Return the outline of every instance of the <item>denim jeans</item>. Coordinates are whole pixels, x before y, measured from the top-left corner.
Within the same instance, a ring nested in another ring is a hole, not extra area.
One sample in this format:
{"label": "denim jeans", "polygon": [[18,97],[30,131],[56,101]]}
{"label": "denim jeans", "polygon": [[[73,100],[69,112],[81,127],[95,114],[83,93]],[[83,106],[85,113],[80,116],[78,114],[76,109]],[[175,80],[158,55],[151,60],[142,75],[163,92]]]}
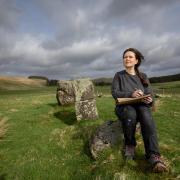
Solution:
{"label": "denim jeans", "polygon": [[135,137],[136,127],[137,122],[140,122],[141,127],[141,131],[144,143],[145,150],[146,156],[148,159],[151,154],[156,154],[160,155],[159,151],[159,147],[157,137],[156,128],[152,115],[150,107],[148,105],[141,103],[143,104],[127,105],[117,105],[115,109],[116,114],[121,122],[122,123],[123,133],[124,133],[125,145],[132,145],[136,146],[136,141]]}

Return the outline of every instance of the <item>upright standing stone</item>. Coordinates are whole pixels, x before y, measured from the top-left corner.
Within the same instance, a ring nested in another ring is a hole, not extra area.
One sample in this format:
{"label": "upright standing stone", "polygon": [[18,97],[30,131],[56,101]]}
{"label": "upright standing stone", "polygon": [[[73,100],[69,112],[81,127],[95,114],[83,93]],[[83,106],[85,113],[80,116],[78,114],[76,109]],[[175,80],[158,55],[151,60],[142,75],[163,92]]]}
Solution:
{"label": "upright standing stone", "polygon": [[98,118],[98,114],[96,105],[96,101],[94,91],[94,87],[92,81],[89,79],[77,79],[79,80],[69,81],[58,81],[58,86],[56,96],[57,100],[59,105],[64,105],[71,104],[75,103],[76,116],[77,120],[86,119],[96,119]]}
{"label": "upright standing stone", "polygon": [[75,100],[75,107],[77,120],[86,119],[96,119],[98,118],[98,114],[96,105],[96,101],[94,93],[94,87],[92,81],[89,79],[78,79],[80,80],[75,80],[73,86],[74,84]]}
{"label": "upright standing stone", "polygon": [[60,80],[60,82],[59,80],[57,84],[58,86],[56,96],[57,100],[59,105],[63,105],[74,104],[75,100],[75,96],[74,91],[73,81],[66,81]]}
{"label": "upright standing stone", "polygon": [[75,102],[76,116],[76,117],[78,121],[84,119],[96,119],[98,118],[98,114],[96,106],[96,100],[87,100],[83,101],[79,101]]}

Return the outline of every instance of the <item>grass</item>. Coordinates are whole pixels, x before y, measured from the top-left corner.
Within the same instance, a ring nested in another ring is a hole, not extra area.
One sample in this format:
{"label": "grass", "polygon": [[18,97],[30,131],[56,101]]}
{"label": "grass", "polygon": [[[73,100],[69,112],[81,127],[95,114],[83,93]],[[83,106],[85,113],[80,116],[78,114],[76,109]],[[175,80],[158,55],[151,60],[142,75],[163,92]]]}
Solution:
{"label": "grass", "polygon": [[[4,138],[0,142],[0,179],[19,179],[17,180],[26,179],[48,179],[52,180],[57,179],[121,179],[174,179],[179,176],[180,168],[180,149],[178,145],[180,141],[180,114],[178,110],[180,105],[180,101],[176,96],[160,98],[160,105],[154,115],[157,124],[160,147],[162,154],[170,165],[170,172],[163,174],[155,174],[151,173],[150,168],[144,158],[144,150],[141,136],[137,134],[138,145],[136,153],[136,159],[134,163],[124,164],[119,148],[115,147],[104,152],[96,161],[92,159],[88,146],[88,142],[91,135],[99,124],[101,124],[105,121],[110,119],[115,120],[114,107],[114,102],[111,97],[105,96],[97,99],[97,106],[99,114],[99,119],[95,120],[77,122],[75,116],[75,111],[73,106],[68,106],[62,107],[58,106],[55,96],[56,88],[52,87],[49,88],[13,91],[0,91],[0,119],[8,119],[8,130]],[[103,87],[103,92],[108,95],[110,87]],[[99,91],[102,89],[97,87]]]}
{"label": "grass", "polygon": [[159,93],[161,94],[165,94],[178,95],[180,92],[180,81],[173,81],[173,82],[157,83],[152,84],[152,86],[155,92],[159,94]]}

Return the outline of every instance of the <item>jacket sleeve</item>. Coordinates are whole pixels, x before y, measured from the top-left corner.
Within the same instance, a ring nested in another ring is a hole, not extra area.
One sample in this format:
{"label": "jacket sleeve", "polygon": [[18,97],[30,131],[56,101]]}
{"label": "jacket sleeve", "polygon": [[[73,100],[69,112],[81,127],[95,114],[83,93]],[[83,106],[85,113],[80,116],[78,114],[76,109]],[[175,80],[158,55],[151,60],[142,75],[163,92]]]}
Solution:
{"label": "jacket sleeve", "polygon": [[121,83],[118,72],[117,72],[114,77],[112,83],[111,91],[112,95],[115,100],[118,98],[124,98],[131,97],[132,93],[133,92],[123,91],[122,91],[120,87],[121,85]]}

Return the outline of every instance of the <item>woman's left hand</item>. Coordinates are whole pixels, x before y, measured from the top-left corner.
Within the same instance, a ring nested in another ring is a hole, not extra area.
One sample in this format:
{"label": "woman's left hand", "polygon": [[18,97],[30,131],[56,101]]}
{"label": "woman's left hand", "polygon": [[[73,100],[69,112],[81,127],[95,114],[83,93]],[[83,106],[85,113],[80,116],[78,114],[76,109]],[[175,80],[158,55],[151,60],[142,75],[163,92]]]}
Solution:
{"label": "woman's left hand", "polygon": [[152,102],[153,100],[151,96],[147,97],[142,100],[145,104],[148,104]]}

